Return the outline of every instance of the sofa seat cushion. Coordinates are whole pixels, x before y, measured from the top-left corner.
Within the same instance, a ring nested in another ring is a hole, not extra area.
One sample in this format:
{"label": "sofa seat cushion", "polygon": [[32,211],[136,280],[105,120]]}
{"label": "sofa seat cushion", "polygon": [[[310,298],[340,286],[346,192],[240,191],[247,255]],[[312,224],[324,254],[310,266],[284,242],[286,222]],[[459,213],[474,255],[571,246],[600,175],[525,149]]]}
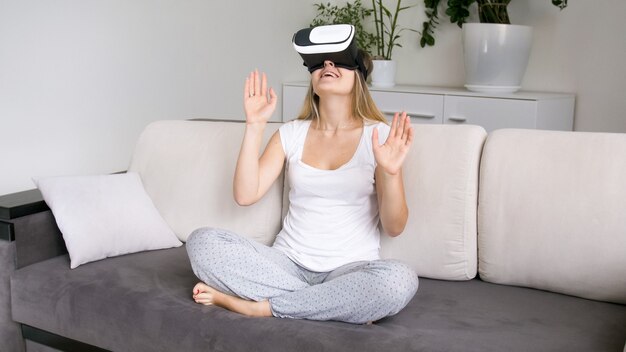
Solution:
{"label": "sofa seat cushion", "polygon": [[537,290],[486,283],[476,279],[463,282],[457,282],[422,279],[418,293],[405,309],[396,316],[384,319],[373,325],[357,325],[335,322],[300,321],[275,318],[248,318],[217,307],[196,305],[191,298],[191,288],[197,281],[192,272],[184,247],[132,254],[87,264],[70,271],[68,256],[61,256],[17,270],[12,277],[12,306],[14,320],[31,326],[114,351],[349,351],[508,351],[558,350],[577,351],[621,350],[626,338],[626,306],[589,300]]}

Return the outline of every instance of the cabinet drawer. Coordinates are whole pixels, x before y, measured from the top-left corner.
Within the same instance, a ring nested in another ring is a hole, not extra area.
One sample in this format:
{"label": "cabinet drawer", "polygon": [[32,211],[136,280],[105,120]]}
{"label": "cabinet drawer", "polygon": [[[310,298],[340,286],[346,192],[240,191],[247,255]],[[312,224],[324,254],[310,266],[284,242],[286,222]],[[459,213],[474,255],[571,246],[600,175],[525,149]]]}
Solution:
{"label": "cabinet drawer", "polygon": [[424,123],[439,124],[443,123],[443,95],[429,94],[404,93],[396,92],[371,91],[371,95],[379,109],[391,120],[396,112],[406,111],[413,123]]}
{"label": "cabinet drawer", "polygon": [[463,124],[463,123],[483,126],[487,132],[502,128],[527,128],[532,129],[536,128],[536,110],[537,102],[533,100],[524,100],[492,98],[466,97],[458,96],[446,96],[444,107],[444,124]]}

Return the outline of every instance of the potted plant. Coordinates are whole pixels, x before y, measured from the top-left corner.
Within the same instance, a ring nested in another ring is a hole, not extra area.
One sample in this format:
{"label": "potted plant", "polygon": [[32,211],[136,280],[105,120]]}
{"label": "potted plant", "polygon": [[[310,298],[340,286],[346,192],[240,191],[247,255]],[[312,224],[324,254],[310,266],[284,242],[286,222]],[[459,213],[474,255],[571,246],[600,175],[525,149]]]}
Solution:
{"label": "potted plant", "polygon": [[[398,25],[398,16],[400,12],[410,8],[410,6],[402,7],[401,0],[397,0],[395,8],[393,12],[383,5],[382,0],[372,0],[372,9],[365,8],[360,0],[349,2],[342,6],[321,3],[315,4],[318,13],[309,26],[336,24],[351,24],[355,26],[357,43],[359,47],[369,53],[373,57],[372,86],[389,87],[395,85],[395,63],[392,59],[392,52],[395,47],[403,47],[398,41],[401,32],[405,30]],[[365,23],[374,14],[373,25],[375,29],[374,33],[367,32]]]}
{"label": "potted plant", "polygon": [[375,38],[375,42],[376,50],[373,59],[372,86],[385,87],[391,87],[395,85],[396,62],[392,58],[392,52],[395,47],[403,47],[397,41],[400,37],[400,33],[406,29],[398,26],[398,14],[412,6],[401,7],[401,0],[397,0],[395,8],[393,12],[383,5],[382,0],[372,0],[372,5],[374,17],[374,24],[376,33]]}
{"label": "potted plant", "polygon": [[[511,25],[507,7],[511,0],[448,0],[445,15],[449,16],[452,23],[456,23],[462,30],[464,57],[467,89],[482,92],[514,92],[519,89],[527,66],[532,40],[532,26]],[[434,30],[439,21],[439,5],[442,0],[424,0],[427,19],[423,24],[420,41],[422,47],[435,45]],[[470,15],[470,7],[476,6],[480,23],[465,23]],[[552,4],[562,9],[567,6],[567,0],[551,0]]]}

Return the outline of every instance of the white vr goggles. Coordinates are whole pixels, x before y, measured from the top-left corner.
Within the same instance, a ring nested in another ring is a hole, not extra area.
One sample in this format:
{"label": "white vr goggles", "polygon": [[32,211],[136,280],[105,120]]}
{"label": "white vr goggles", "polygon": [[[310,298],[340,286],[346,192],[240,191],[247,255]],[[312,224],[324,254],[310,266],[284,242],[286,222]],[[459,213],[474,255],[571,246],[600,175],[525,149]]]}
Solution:
{"label": "white vr goggles", "polygon": [[325,59],[333,62],[335,66],[353,70],[357,69],[367,78],[368,73],[356,44],[355,37],[355,30],[354,26],[346,24],[339,24],[337,25],[328,25],[302,29],[295,33],[292,40],[295,49],[300,55],[304,61],[304,65],[307,66],[309,72],[312,72],[323,67]]}

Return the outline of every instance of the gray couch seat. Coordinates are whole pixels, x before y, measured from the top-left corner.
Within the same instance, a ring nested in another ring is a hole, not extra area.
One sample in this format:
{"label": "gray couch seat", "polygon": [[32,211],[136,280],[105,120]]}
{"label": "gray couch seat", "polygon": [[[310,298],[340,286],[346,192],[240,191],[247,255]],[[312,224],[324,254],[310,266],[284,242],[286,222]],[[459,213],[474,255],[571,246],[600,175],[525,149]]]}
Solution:
{"label": "gray couch seat", "polygon": [[71,270],[67,254],[16,270],[11,280],[13,317],[18,322],[113,351],[248,351],[253,350],[266,351],[531,351],[621,351],[626,337],[626,306],[594,301],[532,289],[490,284],[477,279],[461,282],[421,279],[418,293],[406,308],[396,316],[384,319],[372,325],[355,325],[337,322],[300,321],[274,318],[248,318],[217,307],[197,305],[192,301],[190,291],[197,280],[193,274],[184,247],[127,255],[87,264]]}

